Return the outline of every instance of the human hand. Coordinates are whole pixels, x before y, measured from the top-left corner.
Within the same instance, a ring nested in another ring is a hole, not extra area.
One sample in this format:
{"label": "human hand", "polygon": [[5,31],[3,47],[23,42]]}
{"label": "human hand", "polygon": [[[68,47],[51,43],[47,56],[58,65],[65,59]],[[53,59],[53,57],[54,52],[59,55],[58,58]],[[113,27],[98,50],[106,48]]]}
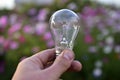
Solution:
{"label": "human hand", "polygon": [[74,58],[74,53],[70,50],[67,49],[65,50],[58,56],[57,57],[53,63],[53,64],[50,65],[51,62],[50,62],[53,58],[54,60],[55,54],[55,49],[47,49],[49,50],[45,50],[38,53],[30,57],[25,59],[19,63],[15,73],[12,79],[13,80],[58,80],[61,75],[66,71],[69,70],[80,71],[82,67],[81,63],[79,61],[75,61]]}

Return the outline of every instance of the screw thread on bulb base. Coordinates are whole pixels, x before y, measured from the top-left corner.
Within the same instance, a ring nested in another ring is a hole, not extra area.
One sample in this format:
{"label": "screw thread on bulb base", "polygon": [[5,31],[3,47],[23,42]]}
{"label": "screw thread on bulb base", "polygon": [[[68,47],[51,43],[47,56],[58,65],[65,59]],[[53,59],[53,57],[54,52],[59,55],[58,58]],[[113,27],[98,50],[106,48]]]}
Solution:
{"label": "screw thread on bulb base", "polygon": [[56,56],[59,56],[61,54],[56,53]]}
{"label": "screw thread on bulb base", "polygon": [[56,56],[60,55],[61,51],[58,49],[56,49]]}
{"label": "screw thread on bulb base", "polygon": [[56,51],[56,56],[60,55],[61,53],[64,49],[68,49],[72,50],[73,46],[70,47],[72,48],[63,48],[57,47],[55,53]]}

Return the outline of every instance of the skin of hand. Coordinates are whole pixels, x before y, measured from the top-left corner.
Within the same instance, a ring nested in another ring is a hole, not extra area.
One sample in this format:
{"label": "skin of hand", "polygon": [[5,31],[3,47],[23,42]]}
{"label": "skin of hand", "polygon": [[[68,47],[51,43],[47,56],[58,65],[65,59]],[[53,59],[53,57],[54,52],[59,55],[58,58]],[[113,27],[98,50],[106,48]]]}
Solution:
{"label": "skin of hand", "polygon": [[[72,51],[68,49],[64,50],[58,57],[57,55],[56,59],[52,62],[53,57],[54,59],[55,57],[55,49],[49,49],[42,51],[34,55],[23,60],[19,63],[15,73],[14,74],[13,78],[11,79],[14,80],[59,80],[60,76],[66,71],[69,70],[76,71],[80,71],[82,67],[81,63],[78,61],[74,60],[74,55],[73,51]],[[51,65],[51,61],[52,63]]]}

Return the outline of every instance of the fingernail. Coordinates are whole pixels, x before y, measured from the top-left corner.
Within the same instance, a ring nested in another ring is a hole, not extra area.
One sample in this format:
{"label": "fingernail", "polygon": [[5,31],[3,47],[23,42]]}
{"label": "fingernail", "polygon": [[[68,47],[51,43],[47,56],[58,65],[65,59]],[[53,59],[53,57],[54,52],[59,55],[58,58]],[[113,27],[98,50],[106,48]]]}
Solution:
{"label": "fingernail", "polygon": [[68,60],[72,60],[73,58],[74,57],[72,52],[67,50],[63,52],[63,57],[67,59]]}

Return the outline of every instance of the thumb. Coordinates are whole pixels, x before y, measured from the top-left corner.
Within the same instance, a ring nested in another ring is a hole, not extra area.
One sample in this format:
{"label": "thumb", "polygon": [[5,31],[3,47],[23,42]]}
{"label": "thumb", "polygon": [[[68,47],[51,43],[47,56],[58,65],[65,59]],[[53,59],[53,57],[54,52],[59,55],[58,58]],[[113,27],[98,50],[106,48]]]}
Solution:
{"label": "thumb", "polygon": [[74,61],[74,55],[73,51],[66,49],[68,50],[64,50],[59,56],[58,55],[54,62],[52,66],[51,66],[47,69],[48,73],[52,72],[53,73],[49,75],[52,77],[58,78],[71,66],[73,59]]}

